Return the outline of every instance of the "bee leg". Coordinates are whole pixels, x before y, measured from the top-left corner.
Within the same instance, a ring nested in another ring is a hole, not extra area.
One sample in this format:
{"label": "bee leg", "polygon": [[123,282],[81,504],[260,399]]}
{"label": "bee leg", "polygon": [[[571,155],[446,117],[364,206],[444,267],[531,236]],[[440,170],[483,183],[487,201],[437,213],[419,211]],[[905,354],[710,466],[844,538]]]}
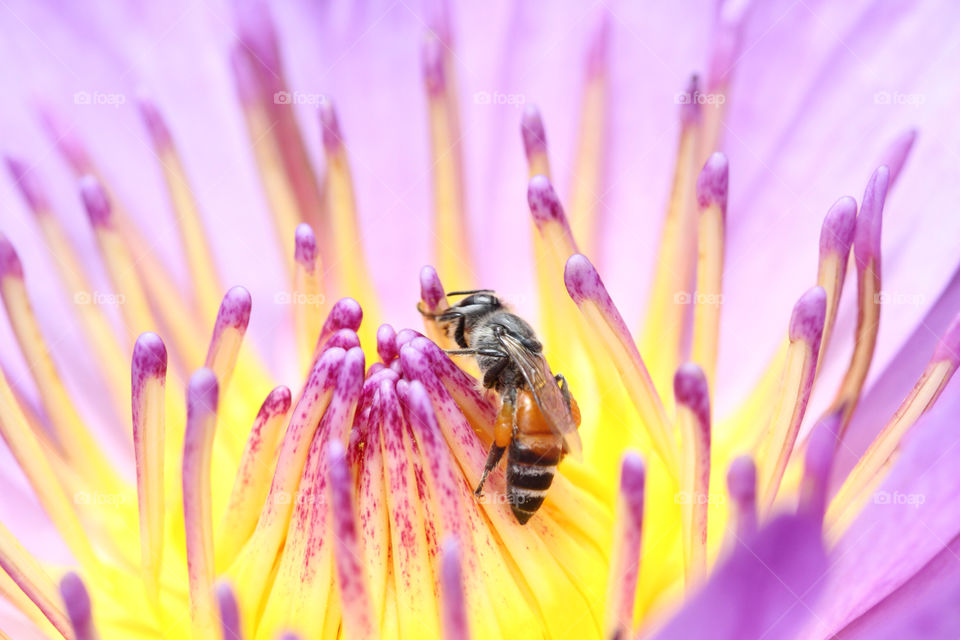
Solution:
{"label": "bee leg", "polygon": [[477,498],[482,497],[482,489],[488,475],[496,467],[503,455],[513,435],[516,425],[516,401],[517,389],[506,390],[501,397],[501,407],[494,426],[494,441],[491,446],[480,481],[474,493]]}
{"label": "bee leg", "polygon": [[462,349],[444,350],[447,355],[475,355],[488,357],[507,358],[508,355],[498,350],[492,349],[481,349],[466,348]]}
{"label": "bee leg", "polygon": [[569,411],[571,407],[572,396],[569,390],[567,382],[565,378],[562,374],[559,373],[554,376],[559,387],[564,400]]}

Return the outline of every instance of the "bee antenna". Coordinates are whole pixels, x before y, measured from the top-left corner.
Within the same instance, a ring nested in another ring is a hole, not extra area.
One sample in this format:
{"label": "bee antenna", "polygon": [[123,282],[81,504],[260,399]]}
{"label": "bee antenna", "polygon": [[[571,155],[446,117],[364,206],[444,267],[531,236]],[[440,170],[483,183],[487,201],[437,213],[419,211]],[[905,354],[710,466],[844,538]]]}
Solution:
{"label": "bee antenna", "polygon": [[490,294],[495,294],[494,290],[490,289],[478,289],[474,290],[467,290],[447,292],[445,295],[448,296],[453,296],[468,295],[485,293]]}

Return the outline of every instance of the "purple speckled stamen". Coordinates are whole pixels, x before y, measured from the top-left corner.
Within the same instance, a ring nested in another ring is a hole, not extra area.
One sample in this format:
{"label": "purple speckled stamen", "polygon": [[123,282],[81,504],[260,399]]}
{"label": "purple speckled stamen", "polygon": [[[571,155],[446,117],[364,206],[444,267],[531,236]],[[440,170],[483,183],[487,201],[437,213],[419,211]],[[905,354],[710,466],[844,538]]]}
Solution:
{"label": "purple speckled stamen", "polygon": [[216,597],[218,605],[222,637],[226,639],[240,639],[243,637],[239,609],[233,589],[229,583],[222,582],[216,585]]}
{"label": "purple speckled stamen", "polygon": [[798,510],[804,511],[815,518],[822,518],[826,508],[830,474],[837,443],[837,439],[842,426],[843,409],[823,417],[814,427],[809,439],[804,459],[804,475],[800,492]]}
{"label": "purple speckled stamen", "polygon": [[881,166],[872,175],[866,187],[857,221],[854,242],[854,251],[858,268],[862,270],[870,267],[877,279],[880,275],[880,248],[882,224],[882,216],[889,180],[889,169],[885,166]]}
{"label": "purple speckled stamen", "polygon": [[694,73],[690,78],[683,94],[684,98],[681,102],[680,113],[681,127],[686,128],[699,124],[702,118],[702,107],[699,99],[700,87],[699,77]]}
{"label": "purple speckled stamen", "polygon": [[441,302],[445,300],[445,293],[442,284],[434,267],[427,265],[421,268],[420,275],[420,292],[421,300],[424,306],[424,311],[431,312],[436,311]]}
{"label": "purple speckled stamen", "polygon": [[294,256],[297,263],[309,270],[314,269],[318,254],[316,238],[314,231],[310,225],[306,223],[301,223],[296,227],[295,234],[295,247]]}
{"label": "purple speckled stamen", "polygon": [[378,329],[376,337],[377,341],[377,353],[383,363],[388,363],[397,357],[399,353],[398,347],[396,341],[396,333],[392,326],[388,324],[383,324]]}
{"label": "purple speckled stamen", "polygon": [[132,380],[135,388],[148,378],[157,377],[161,378],[165,376],[167,368],[167,352],[163,340],[154,332],[145,332],[138,337],[134,346],[132,358]]}
{"label": "purple speckled stamen", "polygon": [[445,640],[468,640],[470,637],[462,567],[462,552],[460,543],[454,536],[450,536],[443,541],[441,552],[440,582],[440,591],[442,610],[442,620],[443,636]]}
{"label": "purple speckled stamen", "polygon": [[898,136],[890,145],[885,152],[882,157],[881,165],[889,167],[889,181],[888,188],[892,187],[895,183],[912,149],[917,137],[917,129],[909,129]]}
{"label": "purple speckled stamen", "polygon": [[707,381],[701,368],[694,363],[685,363],[678,368],[674,377],[674,391],[677,404],[684,406],[691,410],[699,423],[700,428],[704,430],[707,443],[710,438],[710,401]]}
{"label": "purple speckled stamen", "polygon": [[105,191],[97,179],[91,175],[86,175],[79,180],[81,197],[91,223],[95,226],[105,226],[109,225],[112,211],[107,195]]}
{"label": "purple speckled stamen", "polygon": [[424,81],[428,94],[432,96],[436,96],[442,93],[446,87],[446,80],[444,68],[443,51],[443,44],[437,37],[428,37],[424,43],[422,53],[422,60]]}
{"label": "purple speckled stamen", "polygon": [[169,148],[172,144],[172,137],[164,119],[161,114],[154,101],[144,96],[140,96],[137,101],[139,110],[145,126],[150,136],[154,146],[158,149],[162,149]]}
{"label": "purple speckled stamen", "polygon": [[[857,204],[854,198],[847,196],[843,196],[834,203],[829,210],[822,224],[820,238],[820,250],[821,256],[830,253],[846,258],[852,245],[856,226]],[[841,268],[847,267],[845,259]]]}
{"label": "purple speckled stamen", "polygon": [[946,361],[951,363],[955,367],[960,366],[960,313],[953,320],[939,341],[935,349],[932,359],[934,361]]}
{"label": "purple speckled stamen", "polygon": [[252,298],[248,290],[241,286],[233,286],[225,295],[219,308],[214,331],[215,335],[228,328],[236,329],[242,332],[246,330],[250,318],[252,303]]}
{"label": "purple speckled stamen", "polygon": [[538,226],[551,222],[561,223],[569,231],[567,219],[559,199],[549,179],[545,176],[537,175],[530,179],[527,194],[528,204],[534,220]]}
{"label": "purple speckled stamen", "polygon": [[715,152],[707,160],[699,175],[696,186],[698,203],[702,209],[712,205],[718,206],[725,216],[727,207],[729,172],[728,160],[723,153]]}
{"label": "purple speckled stamen", "polygon": [[0,233],[0,278],[10,277],[23,278],[24,274],[22,264],[14,247],[5,234]]}
{"label": "purple speckled stamen", "polygon": [[611,567],[610,581],[608,588],[607,638],[625,637],[632,628],[634,604],[641,559],[642,530],[645,486],[645,463],[637,452],[629,451],[624,454],[621,464],[620,483],[620,494],[623,507],[623,516],[617,524],[615,546],[617,550],[615,565]]}
{"label": "purple speckled stamen", "polygon": [[794,306],[789,327],[789,336],[791,341],[802,340],[808,342],[815,354],[818,350],[824,326],[826,310],[826,292],[821,286],[815,286],[806,291]]}
{"label": "purple speckled stamen", "polygon": [[738,538],[745,539],[752,536],[756,530],[757,524],[757,508],[756,504],[757,490],[757,471],[753,458],[748,455],[743,455],[734,459],[729,466],[726,479],[728,491],[733,501],[736,518],[736,534]]}
{"label": "purple speckled stamen", "polygon": [[41,184],[35,168],[28,166],[26,162],[11,156],[6,156],[5,160],[10,174],[20,191],[26,203],[34,214],[41,214],[49,211],[49,203]]}
{"label": "purple speckled stamen", "polygon": [[521,121],[521,133],[526,155],[528,159],[535,154],[545,152],[547,145],[545,130],[539,109],[534,105],[527,105],[524,110]]}
{"label": "purple speckled stamen", "polygon": [[90,596],[83,581],[76,573],[71,571],[64,575],[60,582],[59,589],[62,596],[68,617],[73,628],[75,640],[94,640],[98,637],[93,622]]}
{"label": "purple speckled stamen", "polygon": [[332,103],[328,100],[323,100],[318,108],[320,121],[322,132],[322,141],[327,152],[333,152],[339,149],[342,145],[343,139],[336,111]]}

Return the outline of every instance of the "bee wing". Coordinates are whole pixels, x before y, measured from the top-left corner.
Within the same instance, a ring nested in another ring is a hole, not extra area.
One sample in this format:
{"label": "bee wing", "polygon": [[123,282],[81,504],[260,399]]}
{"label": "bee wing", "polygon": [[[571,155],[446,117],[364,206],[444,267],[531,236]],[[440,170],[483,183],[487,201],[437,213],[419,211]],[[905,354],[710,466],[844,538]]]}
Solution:
{"label": "bee wing", "polygon": [[541,412],[555,432],[563,438],[564,450],[572,455],[578,460],[582,458],[582,445],[577,428],[570,411],[544,357],[527,349],[517,338],[508,333],[502,333],[499,337],[499,341],[523,375]]}

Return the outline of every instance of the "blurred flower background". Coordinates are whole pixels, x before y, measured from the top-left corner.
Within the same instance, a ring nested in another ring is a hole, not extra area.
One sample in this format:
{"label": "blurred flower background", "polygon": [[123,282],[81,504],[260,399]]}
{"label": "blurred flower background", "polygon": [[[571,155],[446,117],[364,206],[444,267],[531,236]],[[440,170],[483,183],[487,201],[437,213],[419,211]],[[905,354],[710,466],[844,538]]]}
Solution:
{"label": "blurred flower background", "polygon": [[[298,393],[304,370],[289,287],[296,223],[301,217],[317,229],[317,246],[333,282],[321,307],[349,294],[363,305],[367,363],[374,361],[373,332],[381,321],[419,329],[420,268],[435,263],[447,289],[491,287],[545,332],[547,343],[575,321],[541,316],[527,193],[530,176],[520,122],[535,103],[545,125],[552,182],[571,217],[572,230],[640,344],[657,386],[672,412],[672,371],[639,330],[648,314],[684,115],[694,103],[729,163],[720,333],[716,371],[709,376],[715,424],[739,413],[784,340],[790,308],[815,281],[823,217],[841,195],[860,197],[878,165],[892,164],[880,243],[884,280],[875,300],[882,316],[864,390],[833,464],[834,491],[914,386],[960,305],[960,219],[952,211],[960,200],[957,62],[960,31],[950,2],[823,1],[619,3],[282,2],[266,7],[256,2],[6,2],[0,6],[3,97],[2,152],[20,162],[0,185],[0,229],[16,248],[47,349],[82,417],[107,455],[132,482],[134,457],[126,437],[129,401],[109,388],[101,371],[129,361],[103,363],[76,319],[86,306],[104,310],[130,357],[134,340],[122,328],[129,307],[102,261],[73,168],[83,143],[115,201],[140,229],[144,245],[128,247],[136,261],[147,246],[169,270],[181,306],[199,300],[200,335],[209,336],[218,302],[229,286],[242,284],[254,299],[246,339],[265,361],[250,402],[255,410],[275,379]],[[781,609],[805,609],[797,622],[736,631],[728,637],[782,637],[801,627],[805,637],[920,637],[955,637],[960,624],[944,604],[960,591],[957,443],[954,424],[960,398],[954,382],[908,438],[887,478],[826,559],[827,570],[783,584],[809,584]],[[635,415],[589,407],[601,401],[632,411],[621,390],[595,389],[573,352],[561,361],[587,417],[606,420],[587,428],[588,461],[579,486],[596,485],[600,503],[613,505],[623,446],[641,447],[649,465],[658,465],[649,443],[634,439],[602,448],[605,426],[615,435],[639,431]],[[3,449],[0,521],[57,576],[74,561],[9,453]],[[856,268],[851,268],[799,438],[802,443],[831,403],[847,369],[857,327]],[[58,284],[58,252],[49,250],[20,187],[36,183],[93,280],[89,290],[66,290]],[[164,175],[164,136],[174,143],[210,248],[185,252]],[[729,587],[757,575],[734,565],[689,601],[688,610],[701,620],[719,621],[751,592]],[[349,158],[360,235],[324,226],[339,142]],[[0,322],[0,364],[28,413],[43,414],[37,387],[8,322]],[[637,611],[664,620],[681,606],[678,567],[663,559],[663,572],[640,582]],[[463,251],[455,252],[434,214],[445,167],[462,173]],[[293,217],[278,215],[263,158],[273,151],[274,168],[289,162]],[[437,92],[458,105],[450,143],[436,149]],[[209,296],[189,268],[198,254],[217,266],[222,284]],[[250,124],[251,86],[271,97],[270,120],[260,130]],[[42,637],[8,606],[0,628],[14,638]],[[687,612],[664,629],[665,637],[699,637]],[[763,540],[782,547],[798,536],[798,558],[805,559],[809,537],[775,531]],[[955,336],[935,353],[954,361]],[[736,446],[712,470],[721,480]],[[697,173],[713,148],[696,149]],[[351,266],[366,262],[372,287]],[[698,93],[687,93],[692,73],[700,77]],[[168,394],[180,402],[183,390],[169,385]]]}

